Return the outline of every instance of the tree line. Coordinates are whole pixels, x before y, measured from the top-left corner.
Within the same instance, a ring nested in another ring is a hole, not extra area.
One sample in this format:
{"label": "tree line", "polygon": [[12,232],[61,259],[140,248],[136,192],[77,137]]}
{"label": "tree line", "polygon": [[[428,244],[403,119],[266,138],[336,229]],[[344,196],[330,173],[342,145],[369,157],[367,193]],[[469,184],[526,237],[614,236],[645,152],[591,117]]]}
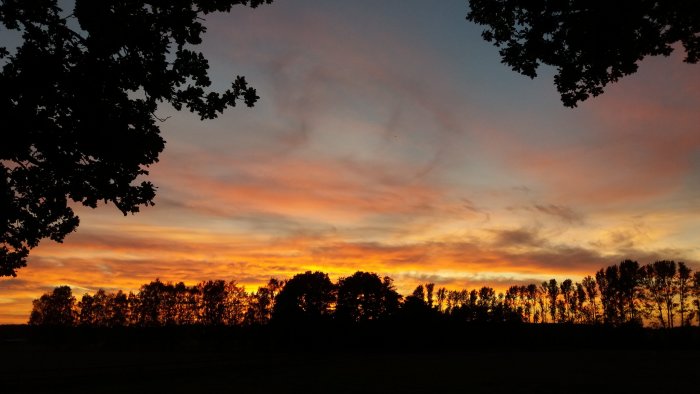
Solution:
{"label": "tree line", "polygon": [[344,324],[396,319],[446,319],[465,322],[559,323],[615,326],[632,325],[668,328],[700,324],[700,272],[693,272],[685,263],[663,260],[641,266],[636,261],[626,260],[602,269],[578,282],[569,279],[559,282],[555,279],[536,284],[510,286],[504,293],[487,286],[476,289],[449,290],[444,287],[436,288],[434,283],[419,284],[410,295],[404,297],[396,291],[392,278],[360,271],[332,282],[327,274],[319,271],[300,273],[287,280],[273,278],[253,292],[249,292],[235,281],[211,280],[188,286],[183,283],[165,283],[157,279],[141,286],[138,292],[108,292],[101,289],[92,294],[84,294],[78,302],[69,286],[61,286],[35,300],[29,319],[29,325],[109,327],[132,326],[148,327],[201,325],[210,326],[247,326],[274,323],[336,321]]}

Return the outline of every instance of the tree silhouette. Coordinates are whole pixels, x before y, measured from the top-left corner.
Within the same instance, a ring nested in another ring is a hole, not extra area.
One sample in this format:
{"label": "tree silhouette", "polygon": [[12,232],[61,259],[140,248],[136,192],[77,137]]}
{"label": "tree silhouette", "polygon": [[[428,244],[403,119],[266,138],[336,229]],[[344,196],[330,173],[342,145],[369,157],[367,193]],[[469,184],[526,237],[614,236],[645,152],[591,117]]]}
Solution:
{"label": "tree silhouette", "polygon": [[400,295],[395,291],[389,277],[382,281],[377,274],[358,271],[349,277],[339,279],[337,290],[337,304],[335,312],[335,316],[342,321],[358,322],[376,320],[393,315],[399,308]]}
{"label": "tree silhouette", "polygon": [[683,262],[678,262],[678,271],[676,279],[676,284],[675,288],[677,289],[679,298],[678,304],[680,317],[680,325],[683,326],[690,325],[689,319],[687,319],[688,315],[688,299],[690,298],[691,272],[692,270]]}
{"label": "tree silhouette", "polygon": [[572,317],[571,316],[571,305],[573,300],[573,296],[574,287],[572,279],[565,279],[560,285],[560,293],[563,299],[562,300],[561,306],[562,304],[560,322],[570,322]]}
{"label": "tree silhouette", "polygon": [[174,296],[175,324],[180,325],[191,325],[199,322],[200,311],[201,293],[199,286],[186,286],[182,281],[173,286]]}
{"label": "tree silhouette", "polygon": [[642,272],[642,285],[644,289],[644,297],[648,306],[654,306],[656,311],[656,316],[661,327],[674,327],[674,302],[676,291],[675,287],[676,265],[674,261],[665,261],[657,261],[652,264],[644,266]]}
{"label": "tree silhouette", "polygon": [[434,303],[434,288],[435,284],[433,283],[428,283],[425,285],[426,297],[426,301],[429,307],[433,309]]}
{"label": "tree silhouette", "polygon": [[698,326],[700,326],[700,271],[693,272],[693,284],[691,288],[691,292],[694,297],[692,303],[695,309],[695,315],[698,321]]}
{"label": "tree silhouette", "polygon": [[577,282],[575,284],[575,291],[573,299],[572,306],[573,322],[582,322],[587,320],[586,315],[585,304],[587,300],[587,297],[585,289],[581,283]]}
{"label": "tree silhouette", "polygon": [[470,10],[466,19],[487,27],[482,34],[483,38],[498,47],[502,61],[515,71],[531,78],[537,77],[537,68],[542,64],[555,67],[557,71],[554,82],[565,106],[572,107],[592,96],[598,96],[606,85],[637,71],[639,62],[647,56],[671,55],[677,42],[681,43],[686,52],[685,63],[697,63],[700,58],[700,4],[697,0],[653,1],[626,0],[606,1],[570,0],[564,1],[550,0],[540,1],[518,0],[470,0]]}
{"label": "tree silhouette", "polygon": [[268,282],[266,286],[259,287],[255,294],[250,295],[245,319],[248,324],[255,324],[259,325],[267,323],[271,318],[276,296],[284,286],[284,282],[272,277]]}
{"label": "tree silhouette", "polygon": [[184,107],[205,119],[213,119],[225,109],[240,102],[252,107],[258,97],[243,77],[237,77],[230,88],[222,93],[209,92],[208,63],[202,54],[194,50],[206,30],[201,17],[214,12],[228,12],[236,4],[254,7],[273,0],[200,0],[162,1],[76,0],[73,12],[65,17],[55,0],[30,1],[4,0],[0,4],[0,25],[21,34],[21,44],[13,53],[0,46],[0,61],[3,65],[0,75],[0,117],[3,121],[3,140],[0,146],[0,276],[16,276],[16,270],[25,266],[29,251],[45,238],[60,242],[78,226],[79,220],[69,205],[70,200],[95,209],[100,201],[113,203],[123,214],[138,212],[140,206],[153,204],[156,189],[150,182],[137,180],[148,174],[147,168],[156,161],[164,146],[155,114],[159,103],[166,102],[178,110]]}
{"label": "tree silhouette", "polygon": [[[526,306],[527,322],[538,321],[534,316],[538,316],[536,309],[536,302],[538,295],[538,289],[537,285],[533,284],[526,285]],[[532,315],[532,319],[530,318]]]}
{"label": "tree silhouette", "polygon": [[557,322],[557,316],[556,314],[557,310],[557,301],[559,293],[559,288],[555,279],[550,279],[549,282],[544,282],[543,285],[546,289],[546,292],[549,304],[549,311],[552,322]]}
{"label": "tree silhouette", "polygon": [[[411,321],[424,323],[433,316],[433,309],[428,305],[425,288],[424,284],[419,284],[409,296],[405,297],[404,301],[400,309],[400,316],[404,319]],[[457,311],[453,309],[453,313],[457,313]]]}
{"label": "tree silhouette", "polygon": [[286,283],[284,287],[276,297],[273,312],[273,319],[278,321],[289,322],[303,322],[316,321],[330,317],[336,298],[336,287],[330,280],[327,274],[318,271],[314,272],[308,271],[304,273],[296,275]]}
{"label": "tree silhouette", "polygon": [[106,327],[112,325],[112,314],[110,298],[114,298],[114,295],[106,293],[103,289],[99,289],[94,295],[84,294],[77,306],[79,310],[79,320],[81,325],[97,327]]}
{"label": "tree silhouette", "polygon": [[548,298],[547,294],[548,284],[545,280],[538,286],[538,298],[537,302],[540,308],[539,312],[540,322],[545,324],[547,321],[547,311],[549,306],[548,303]]}
{"label": "tree silhouette", "polygon": [[448,294],[448,290],[444,287],[440,287],[436,292],[436,307],[439,312],[442,312],[444,309]]}
{"label": "tree silhouette", "polygon": [[127,324],[133,326],[139,325],[141,323],[140,314],[140,307],[141,303],[139,295],[130,291],[127,297],[128,315],[127,320]]}
{"label": "tree silhouette", "polygon": [[453,314],[457,310],[467,305],[469,298],[469,291],[465,289],[460,290],[453,290],[447,291],[446,298],[446,306],[444,310],[446,314]]}
{"label": "tree silhouette", "polygon": [[640,269],[637,261],[629,260],[624,260],[619,265],[619,279],[617,283],[619,284],[619,314],[623,322],[638,322],[639,318],[636,303],[640,282]]}
{"label": "tree silhouette", "polygon": [[598,310],[596,300],[598,295],[598,291],[597,284],[594,278],[589,275],[582,280],[582,286],[584,287],[589,304],[587,314],[589,323],[598,323]]}
{"label": "tree silhouette", "polygon": [[248,296],[245,290],[244,286],[239,286],[235,280],[231,280],[225,284],[225,292],[226,298],[225,300],[224,323],[231,326],[236,325],[241,325],[244,321],[248,305]]}
{"label": "tree silhouette", "polygon": [[478,290],[479,300],[477,303],[477,320],[482,322],[491,320],[493,310],[495,306],[496,302],[496,294],[493,288],[487,286],[483,286]]}
{"label": "tree silhouette", "polygon": [[601,268],[598,272],[597,270],[595,278],[600,291],[600,299],[603,312],[603,322],[609,324],[614,324],[618,323],[617,314],[617,309],[615,303],[616,294],[617,266],[610,266],[606,268]]}
{"label": "tree silhouette", "polygon": [[525,304],[523,299],[524,291],[524,286],[519,286],[515,285],[508,288],[504,296],[504,308],[510,312],[516,313],[520,315],[526,315],[524,306]]}
{"label": "tree silhouette", "polygon": [[33,301],[33,308],[31,312],[28,324],[33,325],[58,326],[71,326],[75,324],[76,320],[76,310],[75,299],[69,286],[58,286],[50,293],[43,294],[39,299]]}
{"label": "tree silhouette", "polygon": [[164,309],[162,305],[166,295],[166,285],[158,279],[147,284],[143,285],[138,293],[138,302],[135,306],[135,313],[138,324],[142,326],[159,326],[164,324]]}
{"label": "tree silhouette", "polygon": [[[101,289],[93,294],[85,294],[77,305],[69,287],[63,286],[34,300],[30,320],[31,325],[78,325],[92,327],[138,326],[143,327],[170,326],[261,326],[273,321],[288,324],[302,323],[302,328],[333,318],[340,322],[351,323],[382,320],[395,315],[384,322],[428,327],[435,324],[452,323],[481,323],[516,322],[547,323],[548,314],[552,323],[565,324],[649,325],[662,328],[672,328],[675,324],[675,315],[681,315],[681,325],[692,325],[696,315],[700,317],[700,273],[691,271],[685,264],[672,261],[659,261],[640,267],[636,261],[626,260],[619,264],[600,269],[596,274],[597,281],[588,275],[579,283],[567,279],[559,283],[554,279],[536,284],[510,286],[505,293],[498,293],[488,285],[477,289],[448,290],[443,287],[435,292],[434,305],[430,306],[427,288],[435,290],[433,283],[421,284],[405,299],[396,291],[391,278],[360,271],[333,284],[325,273],[308,271],[287,281],[272,279],[254,293],[248,293],[236,281],[210,280],[191,286],[162,282],[158,279],[142,286],[137,294],[124,292],[108,293]],[[603,315],[598,314],[598,293]]]}
{"label": "tree silhouette", "polygon": [[643,282],[643,272],[640,268],[638,262],[631,260],[624,260],[618,265],[609,266],[604,269],[600,269],[596,274],[596,279],[600,292],[600,298],[603,310],[603,319],[605,323],[614,325],[629,324],[641,324],[641,319],[637,305],[640,298],[640,286]]}
{"label": "tree silhouette", "polygon": [[117,293],[109,297],[108,302],[109,300],[108,308],[110,321],[109,322],[109,326],[113,327],[124,326],[128,324],[130,319],[130,311],[128,297],[120,289]]}
{"label": "tree silhouette", "polygon": [[207,325],[223,325],[226,317],[226,301],[227,297],[226,290],[226,282],[222,280],[217,280],[211,281],[202,282],[199,286],[201,294],[201,323]]}

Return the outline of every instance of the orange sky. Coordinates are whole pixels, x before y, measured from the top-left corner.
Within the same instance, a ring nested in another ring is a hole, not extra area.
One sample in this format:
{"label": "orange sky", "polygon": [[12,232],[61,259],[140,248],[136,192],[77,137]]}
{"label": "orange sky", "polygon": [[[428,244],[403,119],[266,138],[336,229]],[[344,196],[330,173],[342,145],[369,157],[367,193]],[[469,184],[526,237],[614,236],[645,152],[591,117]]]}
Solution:
{"label": "orange sky", "polygon": [[60,245],[46,241],[33,251],[27,268],[19,270],[17,278],[0,278],[0,323],[26,322],[33,299],[57,285],[69,284],[78,296],[100,288],[134,290],[153,279],[195,283],[207,279],[236,279],[252,290],[272,276],[283,278],[307,270],[324,270],[334,279],[360,269],[394,277],[401,293],[409,293],[417,283],[430,281],[452,288],[506,285],[569,277],[575,280],[627,257],[644,264],[659,259],[679,259],[700,270],[700,80],[697,67],[681,63],[682,55],[644,61],[639,72],[606,89],[605,94],[571,110],[562,106],[551,81],[552,70],[542,70],[541,77],[531,81],[501,65],[496,49],[481,41],[479,28],[465,21],[466,9],[463,0],[434,2],[403,1],[363,2],[283,1],[255,10],[236,9],[232,14],[209,17],[205,48],[215,85],[224,87],[232,75],[243,74],[258,90],[261,100],[253,109],[235,108],[214,121],[200,122],[198,118],[163,107],[157,115],[171,118],[161,126],[167,145],[160,162],[151,168],[150,178],[159,188],[155,206],[125,218],[111,205],[94,210],[77,207],[82,225]]}

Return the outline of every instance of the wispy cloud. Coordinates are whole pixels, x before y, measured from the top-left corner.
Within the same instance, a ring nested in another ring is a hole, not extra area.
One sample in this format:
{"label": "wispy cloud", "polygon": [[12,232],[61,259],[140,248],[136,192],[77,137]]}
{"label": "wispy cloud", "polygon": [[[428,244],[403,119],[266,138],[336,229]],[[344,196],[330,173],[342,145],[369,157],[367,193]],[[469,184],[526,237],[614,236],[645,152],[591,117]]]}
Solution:
{"label": "wispy cloud", "polygon": [[580,225],[584,223],[583,216],[579,213],[575,211],[571,208],[563,205],[549,204],[544,205],[534,204],[534,209],[545,214],[550,215],[556,217],[565,222],[571,224]]}

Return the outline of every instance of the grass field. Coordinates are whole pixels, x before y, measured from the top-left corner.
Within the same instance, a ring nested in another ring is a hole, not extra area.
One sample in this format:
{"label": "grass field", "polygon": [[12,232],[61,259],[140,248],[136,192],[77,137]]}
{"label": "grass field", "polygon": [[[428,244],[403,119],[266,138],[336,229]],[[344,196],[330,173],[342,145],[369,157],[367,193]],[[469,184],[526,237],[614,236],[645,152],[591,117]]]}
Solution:
{"label": "grass field", "polygon": [[[559,346],[523,346],[516,350],[503,345],[492,347],[477,340],[451,348],[443,346],[436,348],[407,341],[400,337],[389,347],[380,349],[373,344],[353,347],[323,341],[307,346],[303,341],[278,349],[276,343],[261,350],[249,343],[225,343],[217,337],[228,338],[230,334],[205,331],[199,333],[210,341],[189,342],[190,331],[175,332],[168,337],[157,330],[148,331],[147,337],[138,331],[141,349],[115,340],[124,337],[133,343],[133,337],[108,331],[75,331],[64,337],[36,341],[32,336],[0,335],[0,393],[368,393],[691,393],[700,392],[700,352],[696,348],[662,347],[602,349],[578,345],[570,349]],[[108,341],[98,339],[111,335]]]}
{"label": "grass field", "polygon": [[696,392],[700,375],[700,354],[693,351],[529,351],[507,352],[503,351],[453,352],[347,353],[328,352],[296,353],[180,352],[175,349],[171,352],[57,351],[3,352],[0,364],[0,393],[46,392],[99,393],[195,393],[210,392],[233,393],[448,393],[675,393]]}

